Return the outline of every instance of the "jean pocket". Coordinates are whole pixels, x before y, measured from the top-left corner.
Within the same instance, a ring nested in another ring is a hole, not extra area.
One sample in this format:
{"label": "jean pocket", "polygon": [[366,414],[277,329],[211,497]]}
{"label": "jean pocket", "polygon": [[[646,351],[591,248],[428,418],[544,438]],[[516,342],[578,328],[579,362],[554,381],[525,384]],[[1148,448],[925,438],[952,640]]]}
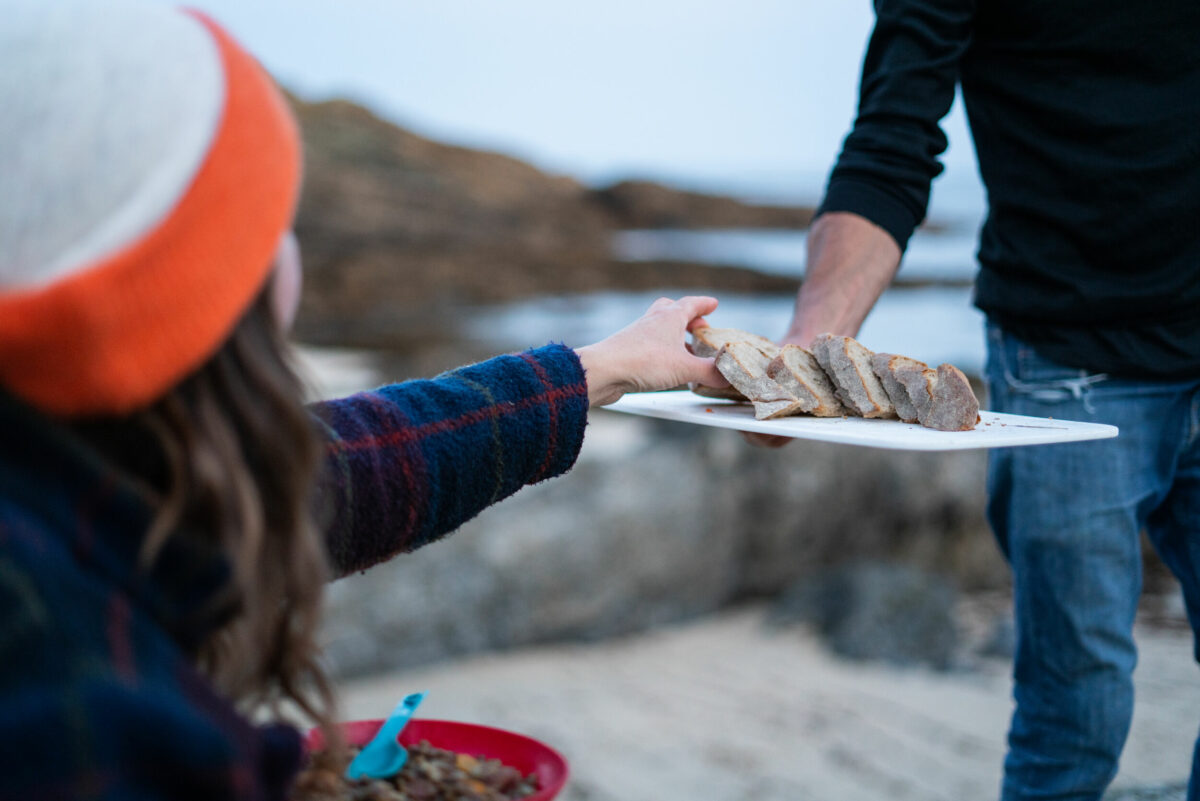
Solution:
{"label": "jean pocket", "polygon": [[993,380],[1001,380],[1010,393],[1043,403],[1060,403],[1068,401],[1082,401],[1088,407],[1087,394],[1092,387],[1108,379],[1107,373],[1095,373],[1063,365],[1045,358],[1037,353],[1032,346],[996,327],[988,332],[992,339],[991,357],[996,361],[992,364],[991,376]]}

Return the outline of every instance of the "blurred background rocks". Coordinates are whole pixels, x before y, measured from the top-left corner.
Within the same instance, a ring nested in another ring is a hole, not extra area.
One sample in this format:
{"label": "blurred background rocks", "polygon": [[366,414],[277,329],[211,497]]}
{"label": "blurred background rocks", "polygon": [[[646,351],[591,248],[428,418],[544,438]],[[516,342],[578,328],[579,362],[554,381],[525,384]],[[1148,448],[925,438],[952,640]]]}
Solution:
{"label": "blurred background rocks", "polygon": [[[410,666],[473,652],[559,640],[585,641],[626,634],[709,613],[741,602],[776,597],[800,584],[841,592],[824,617],[836,647],[863,658],[878,657],[948,666],[956,639],[952,610],[958,592],[1003,588],[1007,574],[982,520],[983,453],[920,454],[802,442],[771,451],[749,447],[736,433],[599,412],[590,425],[580,462],[568,476],[526,489],[476,518],[451,537],[331,586],[326,654],[337,675],[355,675]],[[904,619],[893,631],[907,643],[887,654],[867,645],[874,627],[895,623],[895,614]],[[831,570],[868,557],[876,566],[830,586]],[[909,599],[881,621],[877,615],[902,593]]]}
{"label": "blurred background rocks", "polygon": [[[797,442],[778,451],[750,447],[734,432],[647,420],[601,411],[593,414],[580,462],[567,477],[524,490],[438,543],[331,587],[326,637],[330,667],[338,676],[356,676],[533,643],[594,640],[641,631],[748,602],[778,599],[778,621],[802,621],[824,632],[832,649],[849,657],[953,667],[973,650],[1003,656],[1012,650],[1005,603],[974,604],[970,599],[1005,592],[1008,574],[984,521],[985,452],[913,453]],[[658,294],[698,291],[722,297],[721,323],[776,334],[770,315],[786,319],[800,275],[804,230],[813,215],[808,207],[754,204],[633,179],[597,189],[500,154],[441,144],[385,121],[363,107],[341,100],[311,103],[293,99],[306,144],[305,183],[296,225],[305,264],[305,286],[295,332],[320,397],[424,375],[516,348],[603,335],[626,323]],[[911,348],[940,346],[977,381],[981,356],[969,298],[971,227],[947,233],[934,224],[908,255],[916,264],[916,285],[891,288],[878,307],[880,338],[905,353],[904,335],[927,329]],[[690,239],[691,258],[619,255],[613,241],[623,232],[654,235],[659,230],[672,234],[736,232],[732,239]],[[737,247],[782,239],[791,274],[737,259]],[[1172,584],[1151,556],[1147,586],[1152,591]],[[1169,600],[1159,604],[1164,620],[1182,617]],[[959,316],[947,325],[938,314],[945,308]],[[932,361],[943,354],[912,351]]]}
{"label": "blurred background rocks", "polygon": [[676,190],[649,182],[627,182],[595,190],[570,177],[552,175],[506,155],[437,143],[382,120],[366,108],[342,100],[308,103],[292,98],[305,141],[305,183],[295,225],[304,253],[306,284],[296,334],[307,343],[406,350],[455,336],[454,318],[463,305],[506,302],[539,295],[616,289],[641,290],[662,287],[749,291],[793,291],[795,280],[742,269],[672,261],[649,261],[631,265],[613,257],[612,232],[624,228],[805,227],[813,214],[810,208],[751,205],[738,200]]}

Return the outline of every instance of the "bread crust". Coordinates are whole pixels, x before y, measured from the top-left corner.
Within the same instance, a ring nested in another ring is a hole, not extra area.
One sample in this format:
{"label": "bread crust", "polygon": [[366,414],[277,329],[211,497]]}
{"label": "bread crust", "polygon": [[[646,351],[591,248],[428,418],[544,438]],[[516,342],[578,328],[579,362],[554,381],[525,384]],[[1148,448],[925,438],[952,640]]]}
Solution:
{"label": "bread crust", "polygon": [[728,328],[715,328],[706,326],[694,329],[691,333],[692,337],[692,350],[695,355],[703,357],[715,357],[723,346],[730,343],[743,343],[752,346],[770,358],[778,354],[779,347],[767,338],[740,329]]}
{"label": "bread crust", "polygon": [[696,383],[690,383],[688,386],[693,393],[703,397],[718,399],[730,400],[740,402],[747,402],[750,400],[735,387],[731,386],[718,388]]}
{"label": "bread crust", "polygon": [[979,404],[967,378],[959,369],[948,363],[942,363],[937,369],[930,408],[925,418],[921,420],[922,425],[938,430],[949,431],[972,430],[979,421]]}

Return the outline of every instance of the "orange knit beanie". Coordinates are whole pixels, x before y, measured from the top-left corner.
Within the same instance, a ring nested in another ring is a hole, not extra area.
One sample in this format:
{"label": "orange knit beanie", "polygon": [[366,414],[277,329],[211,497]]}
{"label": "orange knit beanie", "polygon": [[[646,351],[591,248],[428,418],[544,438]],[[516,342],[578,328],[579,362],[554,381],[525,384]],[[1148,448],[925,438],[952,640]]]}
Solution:
{"label": "orange knit beanie", "polygon": [[123,414],[154,401],[215,353],[265,283],[282,235],[290,228],[300,181],[300,144],[295,122],[278,90],[259,65],[210,19],[153,1],[10,0],[0,30],[0,386],[52,415]]}

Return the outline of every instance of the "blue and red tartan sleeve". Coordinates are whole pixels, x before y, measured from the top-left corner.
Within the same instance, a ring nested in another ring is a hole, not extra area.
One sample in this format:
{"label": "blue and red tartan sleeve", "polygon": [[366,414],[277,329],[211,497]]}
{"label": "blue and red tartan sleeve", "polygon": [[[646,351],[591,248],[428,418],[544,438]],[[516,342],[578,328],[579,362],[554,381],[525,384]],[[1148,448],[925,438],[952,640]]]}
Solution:
{"label": "blue and red tartan sleeve", "polygon": [[524,486],[565,473],[573,465],[581,448],[588,409],[587,386],[576,352],[559,344],[541,348],[499,357],[424,380],[412,380],[316,405],[312,408],[327,438],[326,462],[318,495],[328,550],[336,576],[363,569],[433,541]]}

